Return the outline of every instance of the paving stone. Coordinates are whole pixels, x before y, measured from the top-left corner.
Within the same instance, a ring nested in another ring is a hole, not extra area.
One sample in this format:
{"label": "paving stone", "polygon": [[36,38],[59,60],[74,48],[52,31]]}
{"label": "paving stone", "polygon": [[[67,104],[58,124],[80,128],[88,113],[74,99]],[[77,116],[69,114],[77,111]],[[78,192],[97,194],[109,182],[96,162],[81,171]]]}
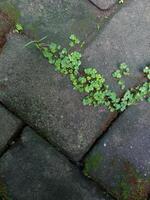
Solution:
{"label": "paving stone", "polygon": [[85,161],[86,171],[92,178],[101,184],[119,200],[143,200],[147,199],[147,195],[150,191],[150,104],[143,102],[139,104],[131,107],[124,112],[114,123],[110,128],[103,138],[98,142],[90,153],[87,157]]}
{"label": "paving stone", "polygon": [[117,1],[118,0],[90,0],[91,2],[101,9],[107,10],[108,9],[114,5]]}
{"label": "paving stone", "polygon": [[22,123],[20,119],[19,119],[12,114],[1,105],[0,106],[0,153],[2,153],[2,152],[6,146],[9,140],[13,137],[17,130],[21,128],[22,127]]}
{"label": "paving stone", "polygon": [[140,72],[144,67],[146,65],[150,63],[150,59],[149,54],[150,50],[149,39],[150,25],[149,27],[150,21],[150,1],[148,0],[138,1],[140,0],[131,0],[126,4],[119,10],[105,27],[101,33],[97,36],[96,40],[89,45],[85,51],[84,58],[84,62],[86,66],[91,66],[96,67],[98,71],[105,75],[107,81],[110,85],[111,88],[119,92],[120,92],[119,88],[116,83],[116,82],[112,77],[112,72],[117,69],[119,64],[124,62],[128,64],[130,68],[131,75],[129,77],[125,78],[127,87],[132,87],[135,85],[139,84],[142,77],[142,73]]}
{"label": "paving stone", "polygon": [[108,197],[91,182],[82,175],[77,168],[68,161],[64,156],[59,153],[53,148],[44,140],[39,136],[30,128],[26,127],[24,130],[21,138],[17,144],[9,150],[3,156],[0,161],[0,176],[5,183],[7,187],[9,193],[12,199],[27,200],[34,200],[32,199],[41,200],[61,200],[59,199],[68,200],[113,200],[109,197]]}
{"label": "paving stone", "polygon": [[[58,42],[64,45],[68,40],[69,36],[73,33],[77,35],[81,40],[85,40],[90,34],[97,33],[97,25],[101,20],[95,13],[94,9],[92,9],[86,1],[82,0],[62,0],[35,0],[25,0],[27,1],[21,0],[1,0],[0,7],[5,7],[5,12],[9,14],[11,9],[12,10],[16,11],[16,15],[20,14],[20,17],[16,20],[23,24],[26,34],[36,38],[40,38],[47,35],[50,40]],[[10,9],[9,7],[13,7]]]}
{"label": "paving stone", "polygon": [[24,46],[28,41],[26,38],[19,35],[11,35],[0,57],[0,78],[1,82],[0,87],[0,100],[28,124],[37,130],[52,143],[69,155],[72,159],[79,160],[89,148],[92,144],[103,132],[114,115],[105,110],[102,114],[101,109],[82,105],[82,98],[81,94],[73,90],[71,83],[65,76],[61,76],[58,72],[55,72],[54,67],[48,64],[46,59],[43,59],[40,52],[33,48],[24,48]]}

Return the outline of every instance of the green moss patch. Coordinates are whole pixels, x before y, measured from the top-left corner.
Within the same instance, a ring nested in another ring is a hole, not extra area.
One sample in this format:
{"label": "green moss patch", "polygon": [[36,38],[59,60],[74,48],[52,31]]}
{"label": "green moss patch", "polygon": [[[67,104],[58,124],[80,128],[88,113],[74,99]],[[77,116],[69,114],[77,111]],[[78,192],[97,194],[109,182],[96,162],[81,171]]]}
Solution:
{"label": "green moss patch", "polygon": [[[137,172],[132,165],[126,162],[125,164],[124,162],[124,173],[120,181],[118,182],[117,189],[116,188],[114,192],[116,196],[117,195],[119,200],[147,200],[148,196],[148,194],[150,191],[150,180],[147,180],[143,178],[140,174],[140,173]],[[115,192],[116,191],[118,192]]]}

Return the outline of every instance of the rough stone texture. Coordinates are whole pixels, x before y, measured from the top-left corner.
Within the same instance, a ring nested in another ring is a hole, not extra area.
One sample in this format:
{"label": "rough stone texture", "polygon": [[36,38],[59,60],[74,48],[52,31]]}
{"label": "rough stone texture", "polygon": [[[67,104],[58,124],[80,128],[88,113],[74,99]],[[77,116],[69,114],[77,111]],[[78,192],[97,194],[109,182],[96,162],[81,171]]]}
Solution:
{"label": "rough stone texture", "polygon": [[12,35],[2,52],[0,59],[0,78],[1,82],[0,86],[1,90],[0,95],[0,100],[12,110],[29,125],[37,130],[51,142],[59,147],[73,159],[77,160],[81,158],[95,140],[104,130],[111,119],[112,115],[105,110],[102,114],[100,108],[96,108],[82,105],[81,94],[73,90],[71,84],[67,78],[54,71],[54,67],[48,64],[46,59],[43,58],[38,50],[31,48],[24,48],[24,45],[29,41],[19,35]]}
{"label": "rough stone texture", "polygon": [[150,104],[143,102],[138,105],[131,107],[124,112],[111,127],[105,135],[96,145],[85,160],[86,165],[86,169],[91,177],[98,182],[104,186],[108,191],[113,193],[119,200],[131,200],[145,200],[147,195],[150,191]]}
{"label": "rough stone texture", "polygon": [[104,194],[101,190],[97,190],[96,186],[82,176],[76,167],[71,164],[64,156],[59,153],[53,148],[45,141],[37,135],[35,133],[33,130],[27,127],[24,130],[20,141],[1,158],[0,163],[0,176],[5,183],[7,187],[9,193],[12,199],[25,200],[34,200],[32,199],[41,200],[78,200],[111,200],[111,198],[104,195]]}
{"label": "rough stone texture", "polygon": [[91,2],[95,5],[101,9],[106,10],[113,6],[117,1],[118,0],[90,0],[90,2]]}
{"label": "rough stone texture", "polygon": [[13,137],[17,130],[21,128],[22,127],[22,123],[21,120],[16,117],[7,110],[0,104],[0,154],[3,151],[7,144],[9,140]]}
{"label": "rough stone texture", "polygon": [[[97,32],[97,24],[99,24],[100,20],[95,13],[93,8],[88,5],[86,1],[82,0],[56,0],[29,0],[23,1],[25,0],[1,0],[0,4],[0,8],[5,6],[5,10],[9,15],[10,10],[14,10],[16,14],[20,13],[19,21],[23,24],[26,34],[33,37],[40,38],[47,35],[50,40],[54,42],[54,41],[58,42],[65,45],[69,37],[72,33],[76,34],[81,40],[86,40],[88,36],[92,34]],[[6,7],[8,7],[8,12],[6,8]]]}
{"label": "rough stone texture", "polygon": [[150,23],[150,0],[132,0],[127,3],[110,21],[94,42],[89,45],[85,51],[84,58],[84,64],[91,66],[96,67],[98,71],[102,72],[105,76],[107,81],[114,90],[120,92],[115,80],[111,76],[112,72],[117,69],[119,64],[125,62],[129,65],[131,74],[126,80],[126,86],[130,87],[136,84],[138,84],[141,78],[142,74],[140,71],[146,65],[150,62],[149,58],[150,47],[149,43]]}

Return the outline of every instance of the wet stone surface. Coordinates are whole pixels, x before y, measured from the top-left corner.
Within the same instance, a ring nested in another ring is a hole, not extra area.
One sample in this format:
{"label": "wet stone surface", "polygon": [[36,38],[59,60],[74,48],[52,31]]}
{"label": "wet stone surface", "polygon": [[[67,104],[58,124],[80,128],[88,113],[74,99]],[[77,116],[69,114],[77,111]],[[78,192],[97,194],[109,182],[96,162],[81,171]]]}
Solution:
{"label": "wet stone surface", "polygon": [[149,103],[143,102],[126,110],[117,120],[110,128],[106,134],[96,145],[85,160],[85,170],[89,175],[93,179],[101,184],[118,199],[137,200],[146,200],[147,196],[150,191],[150,131],[150,107]]}
{"label": "wet stone surface", "polygon": [[7,152],[0,160],[0,176],[5,183],[7,187],[8,192],[13,200],[17,199],[20,200],[34,200],[32,199],[41,200],[61,200],[78,200],[113,200],[109,196],[105,195],[102,191],[97,189],[95,185],[87,179],[82,176],[78,169],[69,162],[64,156],[59,153],[53,148],[45,141],[41,138],[31,129],[27,127],[24,130],[21,138],[16,145]]}

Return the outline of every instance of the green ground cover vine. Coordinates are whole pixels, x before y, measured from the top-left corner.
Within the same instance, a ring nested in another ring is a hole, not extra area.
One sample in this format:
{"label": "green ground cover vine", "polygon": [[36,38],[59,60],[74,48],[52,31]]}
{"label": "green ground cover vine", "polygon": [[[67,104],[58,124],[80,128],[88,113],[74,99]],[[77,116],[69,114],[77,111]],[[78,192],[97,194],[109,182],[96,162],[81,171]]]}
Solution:
{"label": "green ground cover vine", "polygon": [[[54,43],[47,44],[43,43],[43,39],[38,41],[32,41],[27,44],[34,43],[36,47],[40,50],[43,55],[48,61],[50,64],[54,65],[56,71],[57,71],[63,75],[67,75],[69,77],[74,89],[81,93],[85,93],[85,97],[83,99],[83,105],[103,106],[107,108],[112,112],[117,111],[124,111],[127,107],[145,99],[147,97],[149,102],[150,100],[148,97],[150,93],[150,67],[146,66],[143,71],[147,80],[147,81],[140,85],[134,88],[127,89],[122,97],[118,97],[116,93],[110,89],[103,75],[98,72],[95,68],[89,67],[81,69],[81,60],[82,56],[80,52],[75,50],[76,47],[82,47],[82,43],[80,41],[76,36],[72,34],[69,38],[69,49],[61,47],[61,45]],[[124,63],[119,65],[119,69],[115,71],[112,75],[117,81],[123,91],[125,88],[125,83],[122,79],[123,76],[129,75],[129,70],[128,66]]]}

